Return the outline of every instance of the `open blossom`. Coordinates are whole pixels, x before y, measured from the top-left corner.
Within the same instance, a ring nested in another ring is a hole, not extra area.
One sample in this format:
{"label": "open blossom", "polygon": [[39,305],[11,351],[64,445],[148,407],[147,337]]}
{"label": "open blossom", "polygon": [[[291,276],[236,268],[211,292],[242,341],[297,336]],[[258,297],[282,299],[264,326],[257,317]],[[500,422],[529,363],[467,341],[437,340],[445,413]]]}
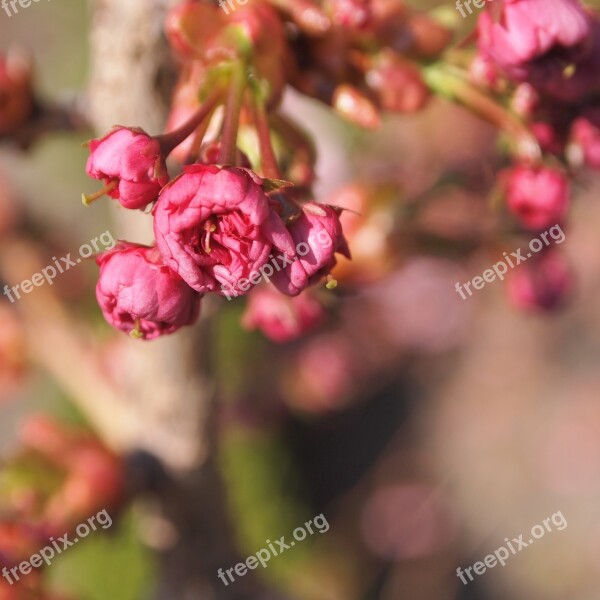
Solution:
{"label": "open blossom", "polygon": [[547,91],[560,90],[560,84],[569,87],[569,76],[565,72],[565,67],[570,64],[575,64],[585,57],[590,48],[591,40],[591,19],[578,0],[503,0],[498,19],[488,10],[481,13],[478,25],[478,42],[480,51],[491,58],[508,76],[519,81],[528,81]]}
{"label": "open blossom", "polygon": [[[139,128],[116,127],[103,138],[90,141],[89,145],[90,153],[86,167],[87,174],[93,178],[104,181],[107,186],[104,191],[113,198],[118,200],[126,209],[143,209],[157,198],[161,189],[168,181],[168,173],[159,142]],[[87,200],[95,199],[96,194],[90,196]]]}
{"label": "open blossom", "polygon": [[535,168],[524,166],[517,166],[509,172],[507,186],[507,204],[509,211],[517,217],[523,226],[532,230],[542,230],[554,224],[561,223],[565,216],[569,205],[570,188],[569,181],[566,175],[560,171],[544,167]]}
{"label": "open blossom", "polygon": [[114,248],[102,254],[96,260],[101,269],[96,291],[97,300],[107,321],[116,328],[136,337],[151,339],[174,332],[183,326],[193,324],[199,316],[200,297],[175,273],[165,265],[157,249],[125,242],[121,242]]}
{"label": "open blossom", "polygon": [[317,325],[323,318],[325,313],[322,305],[313,297],[307,293],[291,298],[282,294],[269,286],[261,286],[254,289],[248,296],[248,304],[242,320],[242,325],[248,330],[259,329],[268,338],[275,342],[282,343],[296,339]]}
{"label": "open blossom", "polygon": [[298,294],[310,285],[316,283],[333,269],[337,262],[335,255],[338,252],[350,259],[350,252],[340,222],[338,210],[327,205],[322,205],[312,202],[302,205],[302,214],[290,225],[289,229],[299,254],[298,259],[284,269],[274,274],[273,283],[283,293],[294,296]]}
{"label": "open blossom", "polygon": [[163,190],[154,209],[154,228],[157,246],[164,258],[165,263],[183,278],[188,285],[199,292],[220,291],[223,287],[238,294],[248,290],[240,289],[239,280],[247,279],[269,261],[271,254],[278,251],[289,257],[296,256],[292,238],[261,186],[262,180],[248,169],[195,164],[184,168],[184,173]]}

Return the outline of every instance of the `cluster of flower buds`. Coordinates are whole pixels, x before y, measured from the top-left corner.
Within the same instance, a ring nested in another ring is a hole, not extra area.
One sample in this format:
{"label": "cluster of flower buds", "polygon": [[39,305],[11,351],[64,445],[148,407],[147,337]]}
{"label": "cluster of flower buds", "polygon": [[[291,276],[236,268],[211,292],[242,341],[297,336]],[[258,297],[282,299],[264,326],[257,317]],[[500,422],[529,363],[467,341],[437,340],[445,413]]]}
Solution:
{"label": "cluster of flower buds", "polygon": [[[501,180],[508,212],[525,231],[539,232],[557,223],[563,225],[571,202],[572,179],[582,167],[600,168],[600,116],[596,107],[600,96],[600,18],[578,0],[505,0],[493,6],[488,5],[479,17],[477,33],[477,52],[471,64],[471,80],[505,100],[512,115],[500,120],[506,132],[515,134],[513,115],[530,131],[532,144],[523,144],[524,138],[513,134],[512,142],[516,141],[515,164],[502,173]],[[517,304],[548,309],[561,304],[559,296],[567,294],[571,277],[566,274],[564,261],[555,255],[534,262],[539,268],[522,270],[510,296],[517,298],[516,289],[530,289]],[[539,288],[547,291],[535,293]]]}
{"label": "cluster of flower buds", "polygon": [[412,12],[401,0],[325,0],[321,2],[291,0],[277,3],[287,9],[294,34],[292,41],[296,63],[290,83],[303,93],[329,104],[342,115],[360,126],[374,128],[379,125],[382,111],[409,113],[423,108],[429,99],[430,93],[421,76],[421,64],[439,57],[451,41],[452,32],[430,15]]}
{"label": "cluster of flower buds", "polygon": [[[96,193],[82,196],[86,206],[106,193],[127,209],[145,209],[151,205],[156,245],[149,247],[123,241],[97,258],[100,271],[96,297],[108,323],[138,339],[152,339],[193,323],[199,316],[201,297],[211,292],[229,298],[244,295],[259,286],[271,284],[286,296],[295,296],[322,280],[334,288],[330,273],[337,261],[336,253],[351,257],[340,224],[341,209],[313,202],[309,185],[313,178],[314,150],[297,125],[276,113],[285,80],[288,53],[282,15],[268,3],[258,2],[241,8],[227,18],[216,5],[190,1],[177,6],[167,17],[167,36],[182,65],[182,77],[175,94],[169,132],[154,138],[139,128],[116,127],[103,138],[89,142],[88,176],[103,181],[104,187]],[[314,302],[286,302],[297,308],[295,325],[286,324],[273,338],[289,340],[291,330],[303,331],[316,320]],[[166,160],[171,153],[184,165],[179,175],[170,179]],[[240,148],[245,136],[257,141],[258,151]],[[280,156],[274,151],[274,138],[282,141]],[[271,293],[267,291],[252,303],[254,307]],[[257,326],[266,322],[260,318],[247,320]]]}

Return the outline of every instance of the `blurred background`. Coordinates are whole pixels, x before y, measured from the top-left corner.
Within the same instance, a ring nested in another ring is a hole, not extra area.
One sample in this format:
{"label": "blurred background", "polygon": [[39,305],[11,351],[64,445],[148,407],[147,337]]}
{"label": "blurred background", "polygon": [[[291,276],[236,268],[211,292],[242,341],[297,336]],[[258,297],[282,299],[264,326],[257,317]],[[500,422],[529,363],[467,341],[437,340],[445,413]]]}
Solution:
{"label": "blurred background", "polygon": [[[108,330],[94,299],[97,266],[90,260],[14,305],[0,299],[0,447],[7,462],[22,453],[24,424],[39,410],[66,425],[92,431],[123,460],[128,485],[111,529],[92,535],[56,560],[43,574],[51,589],[68,598],[87,600],[162,598],[293,598],[323,600],[496,600],[590,600],[600,590],[600,434],[600,267],[598,183],[592,176],[578,189],[562,249],[577,279],[570,303],[561,312],[541,314],[516,310],[507,299],[508,282],[495,281],[465,301],[455,292],[455,283],[468,281],[524,242],[502,228],[503,216],[490,205],[489,194],[498,165],[494,131],[462,109],[437,99],[418,115],[386,117],[380,131],[366,133],[348,125],[319,104],[290,91],[285,98],[286,111],[314,135],[319,153],[317,199],[357,210],[343,215],[355,262],[339,261],[339,289],[326,297],[329,318],[305,338],[281,346],[239,326],[245,301],[208,303],[196,332],[144,345]],[[106,200],[85,210],[78,197],[91,186],[85,175],[86,140],[104,132],[89,130],[46,135],[26,150],[0,145],[0,221],[19,220],[18,234],[0,228],[0,279],[11,286],[104,232],[143,243],[149,241],[149,216],[138,214],[134,225]],[[50,101],[82,108],[98,90],[98,78],[90,84],[90,8],[83,2],[56,0],[35,4],[10,18],[0,13],[1,52],[16,45],[33,56],[37,93]],[[217,568],[229,568],[322,512],[331,526],[227,587],[217,579]],[[519,535],[560,510],[569,524],[563,531],[553,531],[465,587],[456,574]],[[15,469],[0,479],[5,504],[13,500]],[[135,93],[124,80],[122,94]]]}

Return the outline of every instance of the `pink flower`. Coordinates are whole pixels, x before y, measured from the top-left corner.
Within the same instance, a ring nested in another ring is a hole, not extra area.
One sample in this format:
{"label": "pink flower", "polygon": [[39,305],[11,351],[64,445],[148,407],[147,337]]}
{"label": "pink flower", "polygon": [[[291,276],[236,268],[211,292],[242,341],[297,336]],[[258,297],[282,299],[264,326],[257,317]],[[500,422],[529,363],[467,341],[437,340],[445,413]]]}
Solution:
{"label": "pink flower", "polygon": [[507,186],[507,205],[510,212],[516,216],[524,227],[533,230],[541,230],[552,225],[560,223],[565,217],[569,204],[570,185],[567,177],[563,172],[544,167],[532,168],[525,166],[517,166],[509,172]]}
{"label": "pink flower", "polygon": [[335,255],[336,251],[350,259],[350,252],[340,223],[338,211],[330,206],[310,202],[303,205],[300,217],[291,224],[289,228],[299,256],[296,260],[273,276],[273,283],[279,290],[288,295],[295,296],[307,287],[317,282],[331,271],[337,262]]}
{"label": "pink flower", "polygon": [[183,326],[193,324],[199,316],[200,296],[187,286],[184,281],[165,265],[157,249],[121,241],[116,247],[98,256],[96,260],[101,269],[96,291],[97,300],[107,321],[113,326],[135,337],[150,339],[163,335],[172,333]]}
{"label": "pink flower", "polygon": [[275,342],[283,343],[296,339],[317,325],[324,316],[324,310],[321,304],[307,292],[291,299],[270,287],[262,286],[254,289],[248,296],[248,303],[242,321],[243,327],[249,330],[259,329],[268,338]]}
{"label": "pink flower", "polygon": [[571,140],[573,145],[580,150],[582,161],[589,167],[596,169],[600,169],[600,109],[596,108],[592,108],[584,112],[573,124],[571,130]]}
{"label": "pink flower", "polygon": [[[498,19],[488,10],[481,13],[478,26],[480,52],[490,57],[505,71],[508,76],[519,81],[534,79],[551,68],[553,74],[562,78],[565,64],[573,63],[583,57],[588,49],[591,19],[577,0],[503,0]],[[553,67],[557,65],[561,66],[557,72]],[[539,83],[544,83],[543,79],[538,77]]]}
{"label": "pink flower", "polygon": [[559,252],[547,250],[514,271],[508,281],[508,291],[509,297],[515,306],[523,310],[540,310],[549,311],[557,309],[563,306],[572,290],[574,282],[572,273],[564,257]]}
{"label": "pink flower", "polygon": [[94,179],[104,180],[107,187],[95,194],[84,197],[84,203],[88,203],[105,193],[118,200],[127,209],[143,209],[157,198],[161,189],[168,181],[168,175],[164,157],[159,142],[140,129],[121,127],[117,127],[104,137],[98,140],[92,140],[89,145],[90,153],[86,167],[87,174]]}
{"label": "pink flower", "polygon": [[255,275],[269,260],[272,253],[280,251],[289,257],[296,256],[291,236],[261,186],[262,180],[248,169],[197,164],[185,167],[184,172],[163,190],[154,209],[154,228],[157,245],[166,263],[194,289],[200,292],[218,291],[236,294],[247,292],[250,286],[243,281]]}

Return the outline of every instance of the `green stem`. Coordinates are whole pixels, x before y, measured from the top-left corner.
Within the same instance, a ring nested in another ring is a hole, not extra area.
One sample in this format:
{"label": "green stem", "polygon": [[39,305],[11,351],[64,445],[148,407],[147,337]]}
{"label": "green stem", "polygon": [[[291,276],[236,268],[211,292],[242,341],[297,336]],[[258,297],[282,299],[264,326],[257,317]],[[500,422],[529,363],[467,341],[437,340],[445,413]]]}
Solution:
{"label": "green stem", "polygon": [[243,103],[243,99],[246,88],[247,81],[245,63],[239,62],[234,65],[230,81],[224,119],[222,139],[222,144],[219,159],[220,164],[225,164],[234,165],[236,161],[237,147],[237,140],[239,125],[239,118]]}
{"label": "green stem", "polygon": [[259,140],[259,144],[261,157],[261,164],[264,177],[274,179],[281,179],[281,174],[273,148],[271,138],[271,132],[264,100],[260,92],[258,91],[253,94],[254,105],[253,103],[253,116]]}
{"label": "green stem", "polygon": [[221,95],[221,90],[215,90],[209,97],[195,114],[186,122],[174,131],[154,137],[159,142],[163,155],[166,156],[192,134],[202,123],[213,110]]}
{"label": "green stem", "polygon": [[462,71],[453,67],[437,63],[426,67],[422,71],[425,82],[432,91],[464,106],[499,129],[505,131],[517,141],[517,152],[522,156],[536,162],[541,160],[541,150],[537,141],[525,125],[519,118],[486,94],[469,83],[466,79]]}

